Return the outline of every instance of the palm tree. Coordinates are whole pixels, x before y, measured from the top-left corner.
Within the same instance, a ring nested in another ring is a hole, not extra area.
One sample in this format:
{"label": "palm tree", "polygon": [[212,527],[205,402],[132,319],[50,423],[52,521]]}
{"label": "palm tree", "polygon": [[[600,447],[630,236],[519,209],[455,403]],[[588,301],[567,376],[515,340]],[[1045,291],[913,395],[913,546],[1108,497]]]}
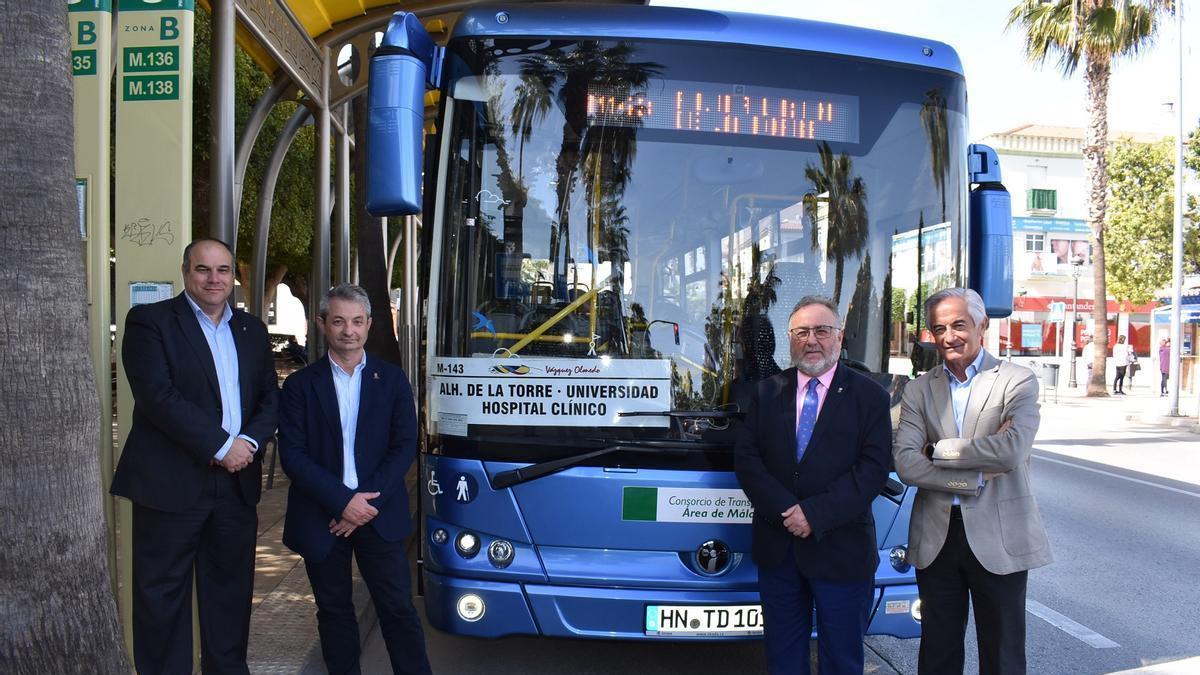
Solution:
{"label": "palm tree", "polygon": [[920,115],[921,122],[930,146],[930,165],[934,181],[941,200],[941,223],[946,221],[946,180],[949,163],[949,128],[947,102],[939,87],[926,92]]}
{"label": "palm tree", "polygon": [[835,271],[833,301],[840,302],[846,258],[859,253],[866,244],[868,232],[867,193],[861,177],[854,175],[851,158],[845,153],[835,156],[828,142],[823,142],[819,148],[819,165],[809,164],[805,169],[805,177],[812,183],[813,191],[804,201],[810,220],[814,225],[812,229],[812,248],[817,249],[820,245],[816,223],[820,215],[819,205],[826,205],[828,229],[826,242],[826,257],[834,259]]}
{"label": "palm tree", "polygon": [[[662,69],[657,63],[631,61],[637,49],[627,42],[610,45],[590,40],[580,42],[568,48],[557,46],[521,58],[519,85],[512,115],[514,126],[522,141],[527,140],[534,125],[546,117],[556,99],[563,114],[562,140],[556,161],[556,214],[550,234],[550,257],[557,273],[560,250],[564,261],[570,257],[570,238],[569,207],[573,190],[582,173],[594,170],[597,156],[603,155],[610,183],[622,189],[629,179],[629,168],[636,153],[634,128],[618,133],[592,133],[587,124],[587,102],[589,90],[593,88],[635,92],[643,88],[650,78]],[[582,177],[590,187],[590,174]]]}
{"label": "palm tree", "polygon": [[1086,106],[1089,116],[1083,147],[1088,189],[1088,222],[1092,232],[1095,299],[1093,312],[1096,353],[1092,379],[1088,387],[1088,396],[1107,396],[1104,363],[1108,349],[1107,324],[1107,294],[1104,259],[1104,232],[1107,203],[1107,169],[1106,152],[1108,141],[1107,99],[1112,62],[1121,57],[1135,55],[1153,41],[1160,13],[1174,13],[1176,0],[1023,0],[1010,11],[1007,27],[1021,26],[1025,34],[1025,53],[1031,62],[1041,64],[1054,54],[1065,77],[1072,75],[1082,60],[1087,94]]}
{"label": "palm tree", "polygon": [[67,14],[61,2],[0,2],[0,40],[5,56],[0,62],[0,80],[7,89],[0,124],[0,192],[5,198],[0,214],[0,313],[7,327],[0,338],[0,350],[5,356],[5,376],[0,387],[0,408],[8,422],[0,426],[0,511],[0,579],[0,673],[130,673],[122,648],[107,559],[100,466],[95,440],[101,432],[101,411],[89,356],[85,280],[77,222]]}

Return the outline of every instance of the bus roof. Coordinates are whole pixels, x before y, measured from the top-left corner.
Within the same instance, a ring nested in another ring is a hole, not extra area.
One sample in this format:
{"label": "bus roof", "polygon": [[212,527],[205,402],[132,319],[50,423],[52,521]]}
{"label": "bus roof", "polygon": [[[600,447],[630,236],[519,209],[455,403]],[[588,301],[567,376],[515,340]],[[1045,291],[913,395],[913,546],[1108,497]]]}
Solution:
{"label": "bus roof", "polygon": [[656,6],[535,4],[501,4],[465,10],[456,23],[451,38],[526,37],[603,38],[649,39],[749,45],[843,55],[925,67],[963,74],[961,62],[954,49],[941,42],[862,28],[775,16]]}

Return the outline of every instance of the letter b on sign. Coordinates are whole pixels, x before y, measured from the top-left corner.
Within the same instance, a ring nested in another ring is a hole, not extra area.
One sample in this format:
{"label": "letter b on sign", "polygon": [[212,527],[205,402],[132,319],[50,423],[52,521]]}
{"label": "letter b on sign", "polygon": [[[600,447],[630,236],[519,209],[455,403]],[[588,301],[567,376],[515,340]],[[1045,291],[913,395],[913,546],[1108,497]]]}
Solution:
{"label": "letter b on sign", "polygon": [[78,46],[94,44],[97,38],[96,33],[96,27],[94,22],[90,21],[82,21],[78,22],[77,39]]}
{"label": "letter b on sign", "polygon": [[178,20],[174,17],[165,16],[161,18],[159,35],[161,40],[174,40],[179,38]]}

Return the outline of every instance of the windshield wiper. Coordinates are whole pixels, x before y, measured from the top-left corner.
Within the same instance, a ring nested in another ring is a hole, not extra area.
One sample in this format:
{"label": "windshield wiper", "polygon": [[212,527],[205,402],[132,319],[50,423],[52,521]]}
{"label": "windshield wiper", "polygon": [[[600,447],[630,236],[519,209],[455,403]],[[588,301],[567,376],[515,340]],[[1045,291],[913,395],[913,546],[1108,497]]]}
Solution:
{"label": "windshield wiper", "polygon": [[533,480],[578,465],[596,457],[620,451],[663,455],[705,452],[715,450],[728,450],[731,444],[699,441],[677,440],[647,440],[645,441],[627,441],[611,445],[592,451],[553,460],[533,464],[525,467],[500,472],[493,477],[492,483],[497,488],[502,489]]}
{"label": "windshield wiper", "polygon": [[722,419],[744,419],[746,413],[736,410],[671,410],[667,411],[621,411],[617,413],[618,417],[631,417],[662,416],[674,418],[699,418]]}

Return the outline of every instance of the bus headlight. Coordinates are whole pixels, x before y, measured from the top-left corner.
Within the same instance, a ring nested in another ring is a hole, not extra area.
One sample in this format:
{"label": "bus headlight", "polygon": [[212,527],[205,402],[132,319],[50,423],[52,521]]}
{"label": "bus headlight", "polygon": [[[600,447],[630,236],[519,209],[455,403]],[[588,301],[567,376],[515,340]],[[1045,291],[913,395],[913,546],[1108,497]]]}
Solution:
{"label": "bus headlight", "polygon": [[921,620],[921,601],[919,598],[912,602],[910,613],[912,617],[915,621],[920,622]]}
{"label": "bus headlight", "polygon": [[443,545],[448,541],[449,537],[448,532],[443,528],[436,528],[431,534],[431,541],[436,544]]}
{"label": "bus headlight", "polygon": [[457,603],[457,610],[458,614],[464,621],[471,622],[475,622],[482,618],[485,612],[485,604],[482,598],[478,595],[472,593],[468,593],[460,597]]}
{"label": "bus headlight", "polygon": [[480,541],[477,535],[467,531],[463,531],[456,537],[455,544],[455,548],[459,555],[467,559],[473,558],[478,552],[480,548]]}
{"label": "bus headlight", "polygon": [[513,561],[515,550],[511,543],[503,539],[499,539],[492,542],[489,546],[487,552],[489,561],[494,567],[502,569],[508,567]]}
{"label": "bus headlight", "polygon": [[906,558],[907,549],[903,546],[895,546],[890,550],[889,557],[889,561],[894,570],[900,573],[906,573],[911,569],[911,565],[907,563]]}

